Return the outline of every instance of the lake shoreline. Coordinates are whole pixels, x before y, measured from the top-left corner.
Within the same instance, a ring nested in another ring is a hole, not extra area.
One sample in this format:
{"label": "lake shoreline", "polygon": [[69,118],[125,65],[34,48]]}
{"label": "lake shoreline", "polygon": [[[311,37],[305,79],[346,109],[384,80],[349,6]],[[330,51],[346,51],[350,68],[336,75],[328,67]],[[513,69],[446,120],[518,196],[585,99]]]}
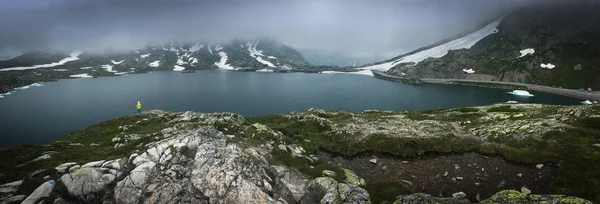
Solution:
{"label": "lake shoreline", "polygon": [[[487,81],[478,80],[456,79],[445,79],[423,78],[419,78],[421,83],[454,85],[482,87],[500,89],[505,89],[526,88],[526,90],[530,90],[559,95],[582,99],[587,100],[591,100],[600,101],[600,92],[597,91],[593,92],[581,91],[569,89],[557,88],[548,86],[532,84],[511,82]],[[375,78],[386,78],[401,83],[404,78],[390,75],[383,72],[376,71],[372,71],[374,75],[379,76]],[[495,85],[488,85],[493,84]]]}

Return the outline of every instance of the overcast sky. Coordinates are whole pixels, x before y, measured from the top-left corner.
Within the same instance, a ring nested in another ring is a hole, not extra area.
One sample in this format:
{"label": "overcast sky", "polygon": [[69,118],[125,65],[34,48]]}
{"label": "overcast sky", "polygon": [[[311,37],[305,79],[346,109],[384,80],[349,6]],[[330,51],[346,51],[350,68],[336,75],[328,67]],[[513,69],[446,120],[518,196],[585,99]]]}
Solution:
{"label": "overcast sky", "polygon": [[474,28],[504,13],[522,6],[531,0],[206,0],[202,1],[180,0],[1,0],[0,5],[0,56],[14,55],[33,50],[54,49],[67,51],[77,49],[86,51],[119,50],[135,49],[150,44],[158,44],[168,42],[187,42],[191,41],[222,42],[235,38],[250,39],[265,36],[275,37],[284,43],[296,48],[339,52],[349,56],[366,57],[382,56],[392,57]]}

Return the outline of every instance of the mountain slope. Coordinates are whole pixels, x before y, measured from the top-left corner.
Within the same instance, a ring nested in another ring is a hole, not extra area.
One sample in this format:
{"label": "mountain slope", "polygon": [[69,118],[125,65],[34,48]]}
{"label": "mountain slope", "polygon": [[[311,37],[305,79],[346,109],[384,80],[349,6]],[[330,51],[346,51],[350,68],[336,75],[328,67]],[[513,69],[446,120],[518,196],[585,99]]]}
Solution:
{"label": "mountain slope", "polygon": [[0,61],[0,93],[4,93],[16,88],[34,83],[66,78],[111,76],[160,70],[170,70],[181,71],[187,69],[191,70],[204,69],[227,69],[250,68],[259,69],[268,68],[272,69],[284,67],[305,67],[310,65],[297,51],[273,39],[263,38],[256,40],[234,40],[226,44],[188,43],[172,43],[164,45],[151,45],[144,48],[125,53],[83,53],[79,52],[67,53],[56,53],[32,52],[8,60]]}
{"label": "mountain slope", "polygon": [[[600,56],[600,16],[596,11],[600,9],[600,3],[577,1],[542,6],[534,5],[514,12],[502,18],[497,25],[493,22],[480,30],[461,38],[421,51],[397,57],[393,60],[366,67],[366,69],[385,70],[394,75],[427,78],[460,78],[531,83],[568,88],[592,87],[594,89],[600,89]],[[464,46],[455,46],[459,49],[447,49],[452,43],[462,42]],[[481,36],[482,31],[492,31],[487,35]],[[484,38],[472,38],[477,35]]]}

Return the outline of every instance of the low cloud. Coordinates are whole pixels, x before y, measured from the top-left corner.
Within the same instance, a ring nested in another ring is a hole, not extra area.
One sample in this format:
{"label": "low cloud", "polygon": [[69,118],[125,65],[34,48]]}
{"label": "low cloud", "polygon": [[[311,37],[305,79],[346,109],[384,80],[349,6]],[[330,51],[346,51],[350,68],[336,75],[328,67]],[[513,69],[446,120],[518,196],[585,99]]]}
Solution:
{"label": "low cloud", "polygon": [[121,51],[139,48],[149,44],[160,44],[170,42],[225,42],[234,38],[250,39],[267,36],[275,37],[284,43],[296,48],[341,53],[351,56],[364,57],[389,57],[404,53],[465,31],[474,29],[500,15],[534,1],[512,0],[383,0],[376,1],[356,0],[317,0],[295,1],[259,0],[248,1],[218,0],[198,1],[178,0],[5,0],[0,7],[0,56],[36,50],[53,50],[68,51],[76,49],[94,52],[101,52],[106,50]]}

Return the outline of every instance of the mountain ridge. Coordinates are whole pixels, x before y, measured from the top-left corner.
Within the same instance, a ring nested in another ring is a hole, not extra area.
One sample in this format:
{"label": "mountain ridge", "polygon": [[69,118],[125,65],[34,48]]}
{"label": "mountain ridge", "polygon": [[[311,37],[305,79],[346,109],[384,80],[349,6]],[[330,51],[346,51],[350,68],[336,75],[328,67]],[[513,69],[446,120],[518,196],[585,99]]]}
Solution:
{"label": "mountain ridge", "polygon": [[[600,4],[596,2],[575,1],[542,6],[535,4],[510,13],[504,17],[497,25],[498,32],[486,36],[476,42],[468,49],[461,49],[449,50],[445,55],[423,59],[416,64],[386,64],[386,71],[391,75],[421,78],[448,78],[514,82],[527,83],[574,89],[581,88],[596,90],[600,89],[600,62],[596,56],[600,54],[598,50],[593,48],[600,46],[600,26],[599,22],[600,16],[595,11],[600,8]],[[406,54],[362,68],[367,69],[380,69],[382,64],[400,60],[420,53],[413,51],[412,55]],[[428,46],[416,51],[421,51],[429,49],[441,49],[437,46]]]}

